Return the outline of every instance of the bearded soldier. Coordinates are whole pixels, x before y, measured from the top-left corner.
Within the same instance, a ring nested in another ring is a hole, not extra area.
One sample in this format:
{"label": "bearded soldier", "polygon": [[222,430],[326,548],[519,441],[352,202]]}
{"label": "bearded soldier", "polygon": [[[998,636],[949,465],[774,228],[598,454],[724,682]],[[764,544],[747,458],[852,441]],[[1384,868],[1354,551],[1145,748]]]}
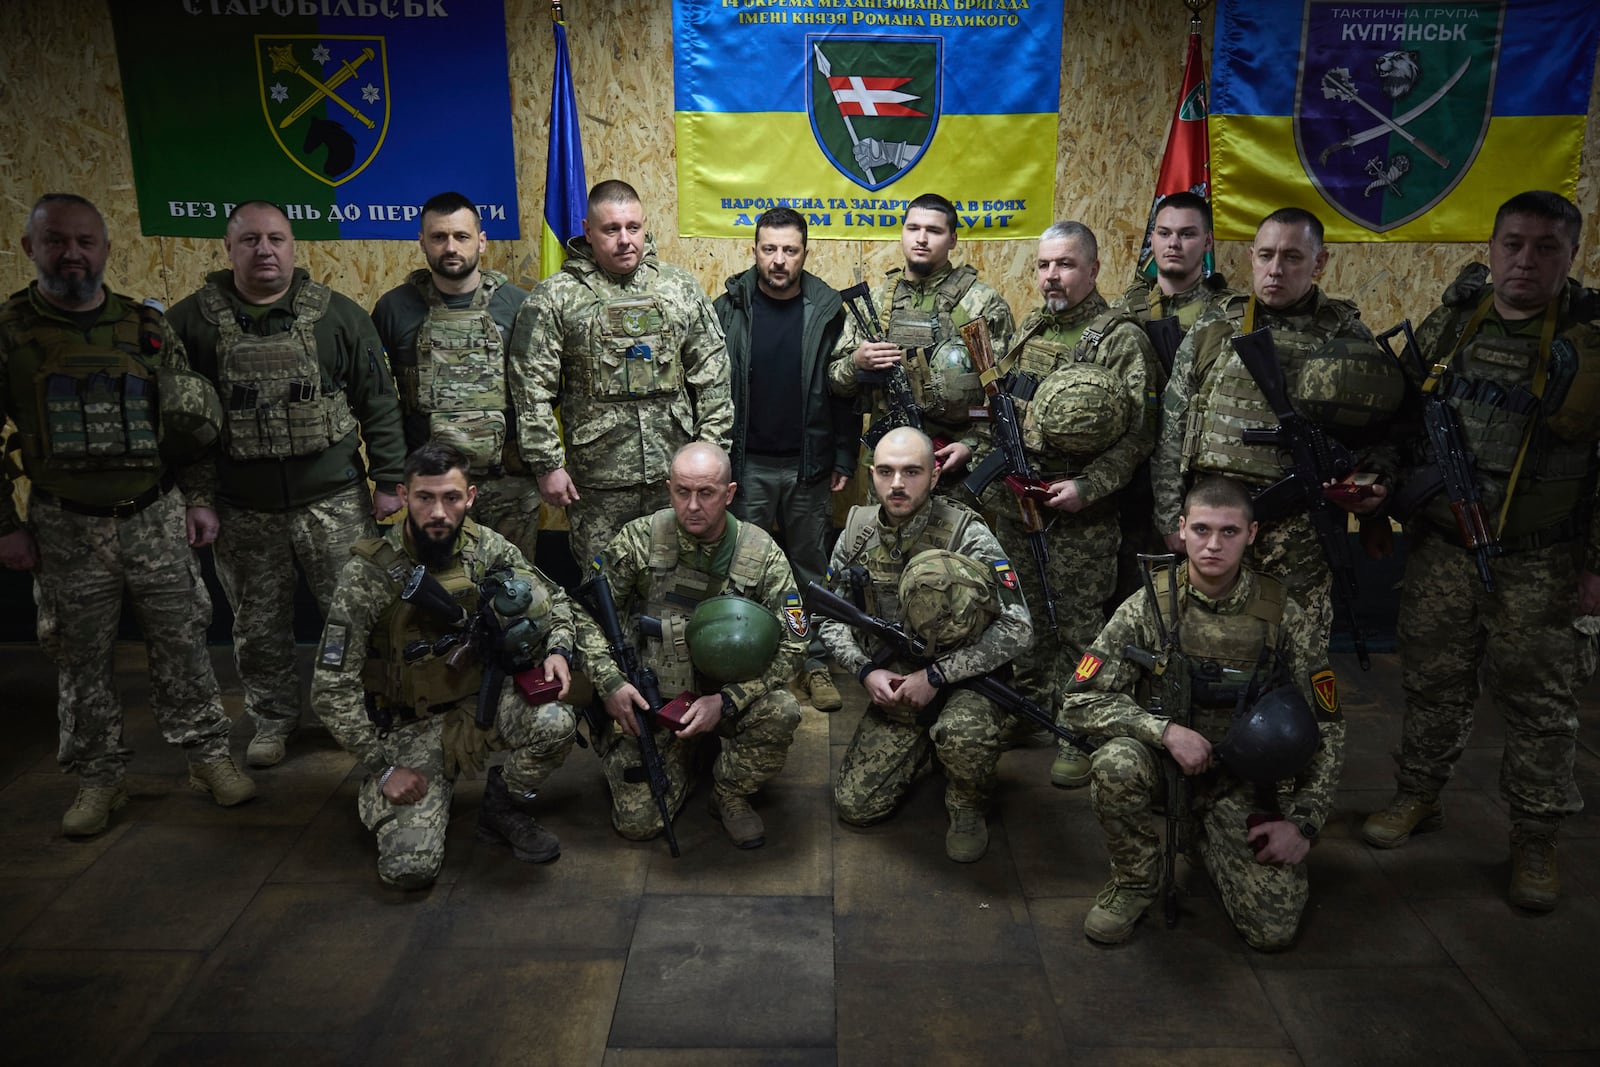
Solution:
{"label": "bearded soldier", "polygon": [[[466,478],[471,459],[452,445],[429,443],[408,456],[399,495],[407,508],[406,519],[379,536],[358,541],[334,595],[314,669],[313,706],[336,740],[369,772],[357,796],[359,817],[377,837],[379,876],[384,883],[404,890],[431,886],[441,867],[454,783],[459,774],[481,769],[488,750],[510,750],[504,765],[490,768],[477,826],[479,839],[509,844],[523,862],[548,862],[559,857],[559,840],[528,813],[540,785],[562,763],[575,738],[575,717],[559,700],[567,695],[573,652],[606,653],[592,622],[506,540],[467,516],[477,494]],[[506,644],[559,685],[549,701],[536,706],[526,701],[510,679],[494,694],[490,726],[482,728],[474,721],[484,675],[503,651],[484,647],[482,636],[455,659],[463,632],[450,615],[494,610]],[[480,585],[492,579],[496,595],[487,607],[482,604]],[[433,581],[419,585],[419,566]]]}
{"label": "bearded soldier", "polygon": [[[110,245],[103,218],[90,201],[70,193],[41,197],[29,214],[21,245],[36,269],[37,281],[0,305],[0,421],[11,419],[30,488],[26,524],[14,510],[11,463],[0,466],[0,565],[34,573],[39,641],[58,669],[59,763],[78,778],[78,793],[61,821],[64,835],[84,838],[106,830],[111,813],[126,804],[125,770],[133,752],[124,745],[121,702],[112,684],[114,650],[125,587],[137,612],[149,652],[150,707],[166,739],[187,751],[191,786],[229,807],[251,798],[256,788],[229,756],[229,728],[204,638],[212,607],[192,551],[216,538],[219,520],[211,505],[215,482],[206,450],[217,435],[219,414],[206,382],[188,373],[186,353],[157,307],[109,291],[102,282]],[[210,402],[185,412],[174,405],[185,396]]]}
{"label": "bearded soldier", "polygon": [[503,534],[531,561],[536,550],[540,501],[536,484],[521,463],[516,441],[517,413],[508,395],[505,350],[515,316],[527,294],[500,272],[479,267],[487,243],[476,206],[460,192],[444,192],[431,197],[422,207],[420,245],[429,267],[411,272],[403,284],[382,295],[372,310],[372,320],[388,354],[401,405],[407,448],[414,450],[431,439],[453,443],[469,456],[477,496],[473,510],[474,520]]}
{"label": "bearded soldier", "polygon": [[[736,519],[727,509],[737,489],[727,453],[713,444],[698,441],[682,447],[673,458],[668,486],[672,506],[628,522],[596,561],[611,583],[619,613],[630,603],[661,623],[660,637],[648,636],[641,661],[656,672],[664,698],[684,696],[688,703],[675,730],[656,724],[653,735],[669,776],[668,808],[675,818],[692,784],[692,758],[707,737],[717,738],[710,809],[736,847],[747,850],[765,844],[766,828],[750,800],[782,767],[800,719],[800,706],[786,686],[805,653],[809,625],[785,554],[762,528]],[[663,832],[662,817],[646,783],[629,781],[624,772],[641,761],[636,711],[649,708],[645,697],[610,661],[596,660],[591,675],[613,721],[596,741],[611,791],[613,825],[623,837],[643,841]]]}
{"label": "bearded soldier", "polygon": [[823,622],[822,635],[837,664],[857,677],[871,701],[843,758],[833,794],[841,820],[862,827],[888,818],[929,760],[936,756],[947,777],[945,802],[950,821],[945,843],[948,857],[957,862],[976,862],[987,852],[986,816],[1009,716],[991,701],[953,684],[996,670],[1028,647],[1034,631],[1015,575],[998,541],[974,512],[933,493],[939,476],[930,439],[913,428],[890,430],[874,451],[872,476],[880,504],[853,507],[829,562],[833,586],[860,587],[863,611],[906,626],[928,642],[933,661],[925,665],[883,659],[843,622]]}
{"label": "bearded soldier", "polygon": [[[934,455],[952,489],[955,474],[965,467],[978,440],[971,425],[971,410],[984,402],[981,384],[957,332],[962,325],[980,318],[986,321],[995,350],[1003,351],[1015,325],[1009,306],[996,290],[980,280],[972,265],[952,266],[949,258],[956,244],[958,217],[954,206],[942,196],[928,192],[911,201],[904,216],[901,239],[906,268],[890,272],[888,279],[873,290],[874,306],[888,321],[876,324],[886,340],[870,341],[852,316],[848,316],[829,368],[830,387],[841,396],[857,397],[861,393],[860,372],[883,373],[903,364],[927,434],[944,441]],[[888,411],[882,390],[874,390],[872,396],[859,398],[858,405],[876,420]]]}
{"label": "bearded soldier", "polygon": [[[536,476],[544,502],[567,509],[573,554],[581,566],[589,562],[625,522],[667,506],[665,483],[670,457],[684,444],[697,439],[728,447],[733,418],[727,355],[720,325],[698,282],[686,270],[658,261],[637,192],[625,182],[609,179],[590,190],[583,236],[569,242],[570,256],[561,271],[541,281],[516,317],[509,355],[512,404],[518,412],[521,454]],[[562,414],[559,427],[553,411],[558,403]]]}
{"label": "bearded soldier", "polygon": [[1482,679],[1506,723],[1500,787],[1510,809],[1512,873],[1508,898],[1518,907],[1541,912],[1554,909],[1559,892],[1555,839],[1561,824],[1584,806],[1573,777],[1579,691],[1594,663],[1594,638],[1573,628],[1574,616],[1600,614],[1600,525],[1594,517],[1600,414],[1600,294],[1571,280],[1582,220],[1573,204],[1554,192],[1532,191],[1514,196],[1498,209],[1490,242],[1488,271],[1476,263],[1463,270],[1417,333],[1426,393],[1442,398],[1455,415],[1495,552],[1481,577],[1452,511],[1453,494],[1439,488],[1432,444],[1417,443],[1418,458],[1396,498],[1411,537],[1400,611],[1399,641],[1406,706],[1393,801],[1364,822],[1363,838],[1374,847],[1392,848],[1443,823],[1441,792],[1466,744]]}
{"label": "bearded soldier", "polygon": [[[1066,722],[1100,741],[1092,756],[1090,797],[1111,857],[1112,878],[1084,920],[1085,935],[1101,944],[1125,941],[1162,891],[1162,857],[1150,809],[1164,794],[1161,760],[1168,757],[1191,783],[1189,812],[1173,812],[1200,834],[1198,851],[1232,922],[1251,947],[1267,952],[1291,945],[1308,897],[1307,855],[1331,811],[1343,759],[1345,728],[1320,626],[1276,580],[1241,565],[1247,547],[1258,533],[1248,494],[1237,481],[1209,476],[1190,490],[1178,523],[1188,562],[1152,574],[1154,597],[1143,591],[1124,602],[1082,659],[1062,704]],[[1141,682],[1163,687],[1123,651],[1129,647],[1166,658],[1165,671],[1185,671],[1163,688],[1171,699],[1158,715],[1134,698]],[[1166,791],[1164,804],[1182,806],[1181,797]],[[1169,633],[1180,656],[1164,652]],[[1188,704],[1187,724],[1174,714]]]}

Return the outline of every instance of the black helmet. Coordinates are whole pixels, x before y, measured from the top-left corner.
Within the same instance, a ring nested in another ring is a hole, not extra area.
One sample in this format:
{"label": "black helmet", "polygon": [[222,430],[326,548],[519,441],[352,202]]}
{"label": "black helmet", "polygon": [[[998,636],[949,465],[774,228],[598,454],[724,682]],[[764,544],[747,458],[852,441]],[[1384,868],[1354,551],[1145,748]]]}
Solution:
{"label": "black helmet", "polygon": [[1246,780],[1265,783],[1294,777],[1308,765],[1318,745],[1319,731],[1313,711],[1299,690],[1290,684],[1269,691],[1258,698],[1250,709],[1234,720],[1223,740],[1215,748],[1215,752],[1231,773]]}

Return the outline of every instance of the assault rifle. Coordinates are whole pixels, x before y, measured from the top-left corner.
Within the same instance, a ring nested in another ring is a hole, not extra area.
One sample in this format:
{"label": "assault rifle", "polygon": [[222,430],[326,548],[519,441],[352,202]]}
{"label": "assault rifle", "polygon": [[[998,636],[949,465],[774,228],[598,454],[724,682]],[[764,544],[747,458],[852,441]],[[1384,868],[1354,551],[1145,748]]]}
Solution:
{"label": "assault rifle", "polygon": [[[976,499],[999,477],[1004,477],[1008,488],[1013,492],[1044,595],[1044,609],[1053,628],[1057,623],[1056,601],[1049,574],[1049,553],[1040,501],[1049,497],[1049,485],[1037,476],[1024,448],[1015,400],[1030,399],[1038,383],[1033,377],[1015,370],[1003,383],[998,379],[986,321],[979,317],[959,328],[987,395],[991,438],[994,449],[961,483]],[[1019,397],[1014,394],[1019,390],[1027,394]]]}
{"label": "assault rifle", "polygon": [[[809,582],[805,594],[808,611],[847,625],[877,640],[885,651],[873,662],[881,667],[898,658],[925,666],[934,658],[927,655],[927,642],[908,633],[899,625],[872,615],[820,583]],[[1028,718],[1063,740],[1086,752],[1093,751],[1093,743],[1059,725],[1052,714],[992,673],[950,683],[985,697],[1007,712]]]}
{"label": "assault rifle", "polygon": [[[886,370],[856,369],[857,384],[882,391],[886,405],[886,413],[873,422],[862,436],[862,443],[871,451],[890,430],[903,426],[923,429],[922,411],[917,403],[903,361]],[[854,319],[860,333],[867,342],[882,342],[886,340],[879,325],[879,315],[868,285],[859,279],[856,284],[840,291],[840,296]]]}
{"label": "assault rifle", "polygon": [[[1145,592],[1156,626],[1161,648],[1148,651],[1131,644],[1123,647],[1123,657],[1149,671],[1153,678],[1149,707],[1150,713],[1193,729],[1193,710],[1189,668],[1179,640],[1176,569],[1177,557],[1172,554],[1151,555],[1139,554],[1138,559]],[[1176,863],[1180,834],[1191,805],[1191,782],[1170,756],[1163,765],[1167,779],[1164,907],[1164,920],[1169,929],[1178,922],[1178,894],[1176,882]],[[1169,570],[1167,617],[1163,616],[1160,601],[1150,570],[1151,564],[1164,564]]]}
{"label": "assault rifle", "polygon": [[1403,332],[1405,342],[1402,355],[1409,353],[1423,376],[1422,413],[1434,468],[1432,476],[1420,479],[1420,485],[1409,487],[1395,502],[1395,515],[1403,524],[1441,489],[1446,492],[1464,547],[1473,552],[1478,573],[1487,592],[1495,593],[1495,581],[1488,561],[1502,551],[1488,525],[1476,479],[1475,459],[1466,446],[1457,413],[1439,387],[1443,369],[1431,373],[1417,343],[1409,319],[1400,323],[1376,338],[1393,355],[1390,339]]}
{"label": "assault rifle", "polygon": [[679,858],[680,851],[673,826],[669,802],[670,782],[653,733],[654,721],[664,707],[656,672],[642,662],[637,651],[624,634],[608,578],[603,571],[598,571],[579,594],[590,608],[607,639],[610,653],[628,680],[644,698],[648,706],[647,710],[633,709],[642,764],[624,770],[624,779],[629,782],[646,781],[661,817],[664,832],[672,857]]}
{"label": "assault rifle", "polygon": [[1246,428],[1241,432],[1244,444],[1274,446],[1286,455],[1285,476],[1254,495],[1254,509],[1258,521],[1273,521],[1298,511],[1307,514],[1332,575],[1334,598],[1346,604],[1352,638],[1362,670],[1370,669],[1370,658],[1355,619],[1354,606],[1358,591],[1354,563],[1348,541],[1346,512],[1331,503],[1323,490],[1326,483],[1341,481],[1355,470],[1355,459],[1346,447],[1293,408],[1270,330],[1263,328],[1232,338],[1231,343],[1280,422],[1274,429]]}

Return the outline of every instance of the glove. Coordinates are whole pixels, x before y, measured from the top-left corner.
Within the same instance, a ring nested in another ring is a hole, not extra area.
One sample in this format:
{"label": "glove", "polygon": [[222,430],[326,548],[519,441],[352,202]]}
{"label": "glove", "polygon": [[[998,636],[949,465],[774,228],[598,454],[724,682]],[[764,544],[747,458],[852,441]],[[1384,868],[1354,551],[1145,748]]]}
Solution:
{"label": "glove", "polygon": [[441,740],[446,775],[452,779],[461,776],[470,777],[484,768],[494,730],[486,731],[479,729],[472,714],[458,707],[447,713],[441,732]]}

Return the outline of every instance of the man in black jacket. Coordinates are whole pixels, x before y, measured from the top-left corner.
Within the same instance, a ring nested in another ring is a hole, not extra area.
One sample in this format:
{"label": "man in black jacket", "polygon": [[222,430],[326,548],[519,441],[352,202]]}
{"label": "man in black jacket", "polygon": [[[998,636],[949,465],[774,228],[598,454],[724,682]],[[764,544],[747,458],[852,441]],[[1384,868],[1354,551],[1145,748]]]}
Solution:
{"label": "man in black jacket", "polygon": [[[848,400],[830,394],[825,373],[844,323],[839,293],[804,269],[808,226],[801,213],[782,207],[768,210],[757,219],[752,268],[729,279],[714,306],[726,336],[735,415],[732,458],[739,494],[731,507],[737,518],[771,530],[781,527],[784,546],[802,589],[808,581],[821,581],[826,565],[833,494],[847,489],[858,449],[858,420]],[[828,672],[825,650],[814,637],[803,672],[814,708],[834,712],[843,701]]]}

